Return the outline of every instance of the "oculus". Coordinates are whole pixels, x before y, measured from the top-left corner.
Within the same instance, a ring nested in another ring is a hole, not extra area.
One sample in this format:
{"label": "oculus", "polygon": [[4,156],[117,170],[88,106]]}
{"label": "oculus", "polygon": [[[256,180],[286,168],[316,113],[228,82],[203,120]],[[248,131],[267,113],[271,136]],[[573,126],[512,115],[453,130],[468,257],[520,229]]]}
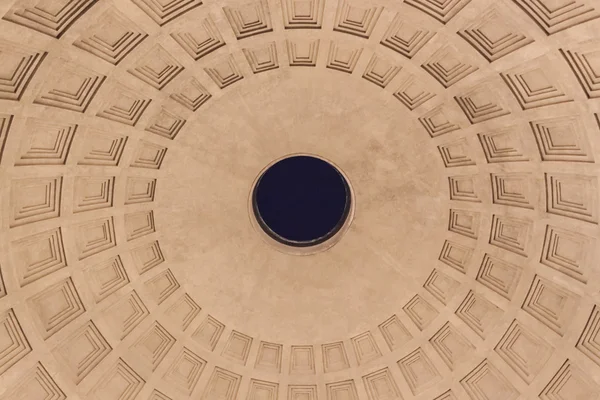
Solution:
{"label": "oculus", "polygon": [[295,247],[307,247],[319,245],[334,237],[345,225],[351,210],[352,202],[351,189],[344,175],[332,164],[320,158],[308,155],[292,155],[275,162],[262,171],[255,183],[251,196],[252,211],[259,227],[272,239],[284,245]]}

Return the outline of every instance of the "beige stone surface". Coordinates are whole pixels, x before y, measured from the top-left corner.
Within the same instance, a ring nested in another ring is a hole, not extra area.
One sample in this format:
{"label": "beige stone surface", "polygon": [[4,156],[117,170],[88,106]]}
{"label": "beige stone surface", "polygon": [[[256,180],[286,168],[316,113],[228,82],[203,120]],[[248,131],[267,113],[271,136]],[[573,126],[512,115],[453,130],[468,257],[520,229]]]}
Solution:
{"label": "beige stone surface", "polygon": [[[596,0],[255,0],[0,0],[0,400],[175,400],[180,399],[247,400],[600,400],[600,1]],[[350,224],[333,246],[309,255],[294,255],[268,243],[252,221],[247,202],[255,179],[272,161],[293,153],[313,154],[331,161],[346,175],[353,189],[355,209]]]}

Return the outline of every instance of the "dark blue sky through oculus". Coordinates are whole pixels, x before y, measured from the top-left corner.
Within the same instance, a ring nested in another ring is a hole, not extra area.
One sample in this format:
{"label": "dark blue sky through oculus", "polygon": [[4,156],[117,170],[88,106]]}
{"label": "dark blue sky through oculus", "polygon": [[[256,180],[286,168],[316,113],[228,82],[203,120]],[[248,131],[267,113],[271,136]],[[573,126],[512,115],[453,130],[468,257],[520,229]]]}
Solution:
{"label": "dark blue sky through oculus", "polygon": [[344,179],[333,166],[320,159],[307,156],[296,156],[281,160],[273,165],[264,173],[255,190],[255,204],[263,220],[270,229],[280,236],[287,240],[304,242],[314,240],[324,236],[334,229],[345,215],[347,191]]}

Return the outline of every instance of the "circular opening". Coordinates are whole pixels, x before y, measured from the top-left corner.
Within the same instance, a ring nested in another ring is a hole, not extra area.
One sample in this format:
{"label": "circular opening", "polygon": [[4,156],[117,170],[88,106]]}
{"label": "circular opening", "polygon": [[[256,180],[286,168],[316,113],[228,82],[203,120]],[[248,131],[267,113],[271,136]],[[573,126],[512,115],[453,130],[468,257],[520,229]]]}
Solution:
{"label": "circular opening", "polygon": [[267,168],[259,178],[252,193],[253,210],[260,227],[272,238],[287,245],[298,247],[313,246],[324,242],[336,234],[344,224],[349,213],[351,200],[349,185],[343,175],[331,164],[319,158],[305,155],[298,155],[282,159]]}

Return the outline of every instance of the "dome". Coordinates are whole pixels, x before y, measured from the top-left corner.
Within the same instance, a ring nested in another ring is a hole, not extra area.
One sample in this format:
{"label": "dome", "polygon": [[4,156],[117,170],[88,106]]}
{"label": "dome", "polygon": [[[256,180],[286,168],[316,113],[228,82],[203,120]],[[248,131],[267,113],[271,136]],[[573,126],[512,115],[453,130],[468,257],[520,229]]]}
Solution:
{"label": "dome", "polygon": [[[0,7],[0,400],[409,400],[600,400],[600,2],[593,0],[3,0]],[[298,246],[268,231],[252,196],[265,173],[280,161],[294,156],[312,156],[333,168],[342,189],[342,211],[318,239]]]}

